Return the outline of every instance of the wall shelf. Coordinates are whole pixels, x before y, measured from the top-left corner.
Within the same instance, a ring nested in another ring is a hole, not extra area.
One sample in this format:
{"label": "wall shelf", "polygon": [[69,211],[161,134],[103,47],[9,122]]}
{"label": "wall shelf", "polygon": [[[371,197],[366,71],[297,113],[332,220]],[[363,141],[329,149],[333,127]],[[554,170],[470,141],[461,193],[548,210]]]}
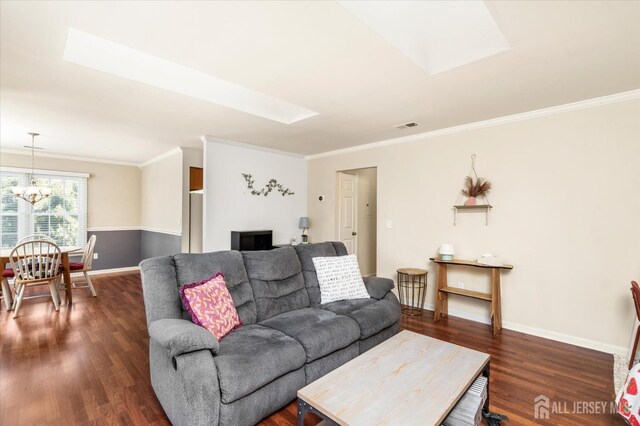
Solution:
{"label": "wall shelf", "polygon": [[457,214],[459,210],[461,212],[478,211],[485,211],[485,225],[488,225],[488,217],[489,211],[494,207],[489,204],[483,204],[479,205],[473,205],[469,206],[465,205],[453,205],[454,216],[454,220],[453,224],[456,225]]}

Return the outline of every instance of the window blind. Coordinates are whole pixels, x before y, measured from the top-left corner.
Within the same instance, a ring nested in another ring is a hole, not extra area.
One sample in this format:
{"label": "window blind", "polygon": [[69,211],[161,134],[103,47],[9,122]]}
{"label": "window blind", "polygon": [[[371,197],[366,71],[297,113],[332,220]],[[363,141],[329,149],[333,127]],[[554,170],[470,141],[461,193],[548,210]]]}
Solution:
{"label": "window blind", "polygon": [[40,174],[36,173],[35,178],[38,186],[45,186],[52,189],[51,195],[47,198],[38,202],[33,205],[14,196],[11,189],[15,186],[28,186],[29,171],[20,172],[15,169],[7,170],[0,170],[0,188],[1,192],[0,211],[0,247],[5,248],[14,247],[20,239],[32,234],[44,234],[54,239],[58,245],[63,246],[75,245],[80,246],[86,244],[87,236],[87,177],[65,175],[63,171],[56,175],[51,172]]}

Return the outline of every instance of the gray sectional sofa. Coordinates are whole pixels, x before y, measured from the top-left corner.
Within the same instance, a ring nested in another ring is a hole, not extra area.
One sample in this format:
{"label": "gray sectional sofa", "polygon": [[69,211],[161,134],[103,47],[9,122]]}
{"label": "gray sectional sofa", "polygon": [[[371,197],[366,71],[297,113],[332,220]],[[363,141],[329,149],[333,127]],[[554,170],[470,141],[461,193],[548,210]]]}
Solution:
{"label": "gray sectional sofa", "polygon": [[[320,293],[312,257],[346,255],[344,244],[328,242],[281,248],[270,251],[246,252],[228,251],[200,254],[182,254],[145,260],[140,264],[150,344],[151,382],[158,398],[171,422],[177,425],[252,425],[296,399],[297,390],[399,332],[400,305],[392,290],[393,280],[373,277],[364,278],[370,298],[320,304]],[[180,300],[179,286],[209,278],[216,272],[222,272],[243,325],[226,336],[219,342],[205,329],[192,323]]]}

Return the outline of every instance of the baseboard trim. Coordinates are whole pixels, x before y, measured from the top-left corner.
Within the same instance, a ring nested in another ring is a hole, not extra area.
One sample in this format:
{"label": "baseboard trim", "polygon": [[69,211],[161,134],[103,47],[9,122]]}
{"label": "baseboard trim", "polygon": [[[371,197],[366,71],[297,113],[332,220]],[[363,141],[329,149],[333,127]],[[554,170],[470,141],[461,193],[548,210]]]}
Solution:
{"label": "baseboard trim", "polygon": [[[553,331],[524,325],[509,321],[503,321],[503,328],[509,330],[573,345],[612,354],[627,356],[628,352],[627,347],[613,345],[600,342]],[[471,313],[454,309],[449,309],[448,315],[486,324],[490,324],[490,317],[485,315]],[[433,311],[436,307],[432,304],[426,304],[425,309]]]}
{"label": "baseboard trim", "polygon": [[[134,266],[130,267],[125,267],[108,269],[94,270],[88,272],[88,274],[92,276],[97,275],[109,274],[113,273],[126,272],[139,271],[141,267],[137,266]],[[82,274],[80,273],[72,273],[72,276],[78,274]]]}
{"label": "baseboard trim", "polygon": [[508,321],[503,321],[503,328],[531,335],[578,346],[603,352],[611,354],[617,354],[626,356],[628,352],[628,348],[599,342],[592,340],[543,329],[538,328],[515,323]]}
{"label": "baseboard trim", "polygon": [[[448,308],[448,315],[473,321],[485,324],[491,324],[490,317],[480,314],[475,314],[464,311]],[[432,311],[435,311],[435,306],[432,304],[425,304],[425,309]],[[504,328],[504,321],[503,326]]]}

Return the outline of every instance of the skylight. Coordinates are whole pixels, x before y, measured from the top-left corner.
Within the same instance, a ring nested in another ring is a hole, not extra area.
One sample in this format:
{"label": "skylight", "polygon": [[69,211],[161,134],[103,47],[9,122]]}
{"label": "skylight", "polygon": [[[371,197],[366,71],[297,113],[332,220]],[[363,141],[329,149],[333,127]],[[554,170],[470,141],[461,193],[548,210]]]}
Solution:
{"label": "skylight", "polygon": [[338,0],[341,5],[403,53],[415,62],[429,74],[436,74],[492,55],[509,49],[508,43],[483,1],[360,1]]}
{"label": "skylight", "polygon": [[69,28],[64,57],[66,61],[135,81],[223,106],[285,124],[290,124],[319,114],[313,111],[201,72],[139,51],[73,28]]}

